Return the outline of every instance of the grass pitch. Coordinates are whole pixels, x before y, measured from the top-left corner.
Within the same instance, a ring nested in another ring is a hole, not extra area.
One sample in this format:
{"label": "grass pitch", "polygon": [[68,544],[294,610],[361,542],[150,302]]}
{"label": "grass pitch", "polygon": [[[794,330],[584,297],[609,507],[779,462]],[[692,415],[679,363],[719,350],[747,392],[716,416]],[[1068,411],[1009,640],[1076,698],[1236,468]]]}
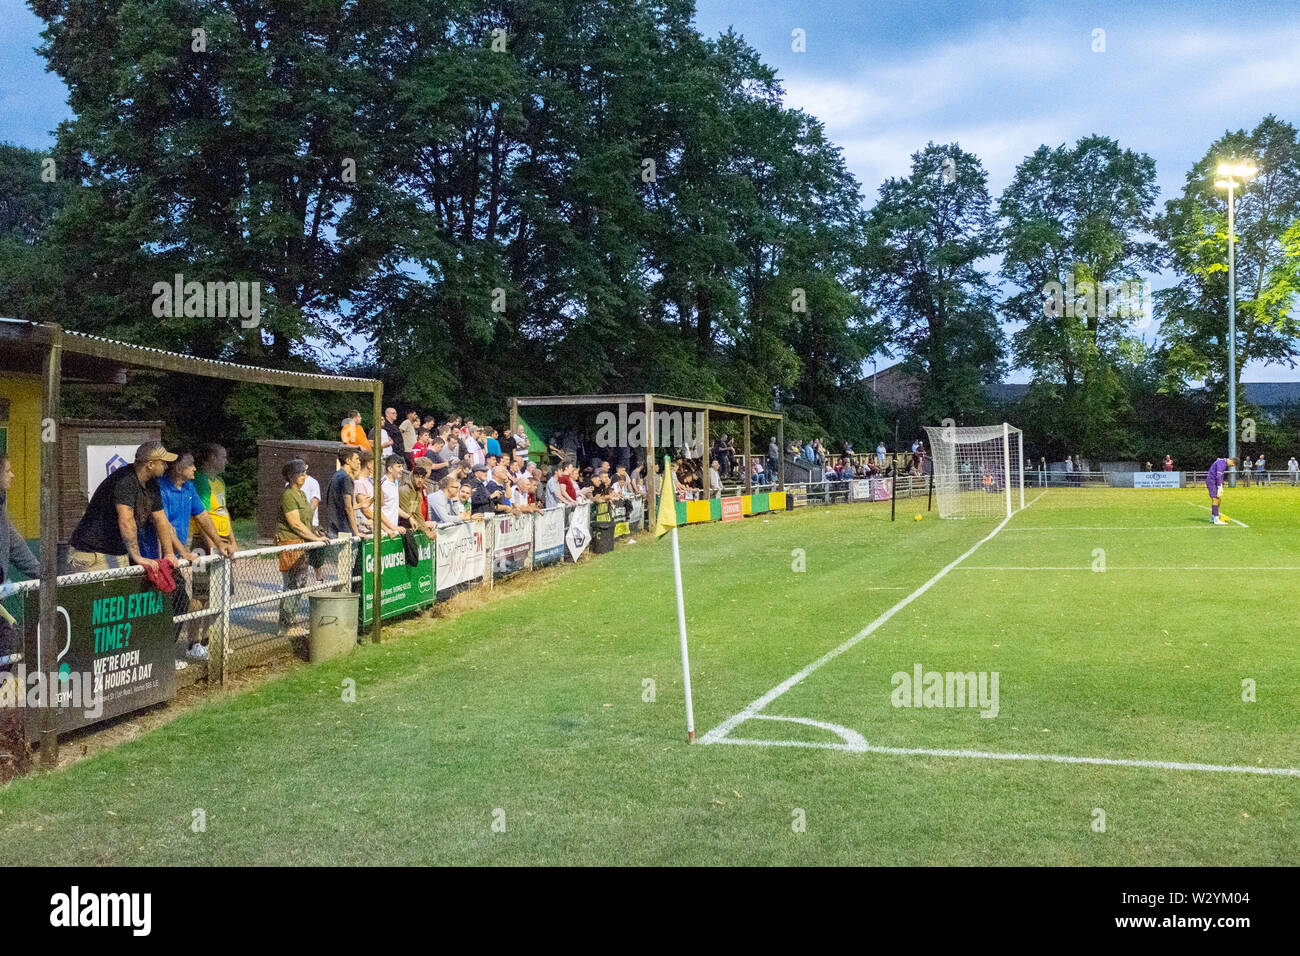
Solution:
{"label": "grass pitch", "polygon": [[[680,531],[697,725],[704,736],[768,694],[766,706],[726,735],[766,745],[686,745],[669,546],[646,535],[608,556],[518,583],[454,618],[408,621],[346,660],[302,670],[197,709],[142,738],[58,772],[21,779],[0,792],[0,860],[6,863],[99,864],[1294,864],[1300,847],[1300,776],[1244,771],[1300,769],[1300,593],[1300,488],[1228,489],[1224,509],[1239,524],[1211,527],[1204,490],[1051,490],[857,643],[796,681],[800,673],[906,599],[993,531],[998,521],[911,521],[915,505],[900,503],[900,522],[880,521],[880,506],[835,506]],[[977,708],[895,707],[893,674],[922,671],[999,673],[998,716],[989,720]],[[1221,766],[1216,770],[940,755],[934,751]],[[343,701],[346,679],[356,681],[357,703]]]}

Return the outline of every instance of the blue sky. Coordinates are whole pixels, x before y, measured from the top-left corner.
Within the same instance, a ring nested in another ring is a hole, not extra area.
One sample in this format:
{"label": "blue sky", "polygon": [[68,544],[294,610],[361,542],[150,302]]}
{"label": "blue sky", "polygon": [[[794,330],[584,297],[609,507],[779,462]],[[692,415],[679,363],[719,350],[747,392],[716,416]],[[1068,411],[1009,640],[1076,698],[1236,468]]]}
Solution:
{"label": "blue sky", "polygon": [[[734,26],[782,76],[789,104],[821,117],[871,203],[882,180],[908,173],[911,154],[929,142],[955,142],[982,158],[995,196],[1009,181],[1018,162],[1040,144],[1070,143],[1091,132],[1107,135],[1156,159],[1162,200],[1180,192],[1187,169],[1225,129],[1251,128],[1268,112],[1300,126],[1300,0],[1190,0],[1085,2],[910,0],[697,0],[697,26],[708,36]],[[0,139],[37,149],[50,144],[56,123],[70,115],[60,79],[44,71],[44,61],[32,50],[39,42],[40,23],[21,0],[0,0]],[[1300,379],[1300,370],[1252,364],[1245,373],[1253,381]],[[806,52],[792,51],[793,30],[805,31]],[[1104,52],[1094,52],[1096,30],[1104,31]]]}

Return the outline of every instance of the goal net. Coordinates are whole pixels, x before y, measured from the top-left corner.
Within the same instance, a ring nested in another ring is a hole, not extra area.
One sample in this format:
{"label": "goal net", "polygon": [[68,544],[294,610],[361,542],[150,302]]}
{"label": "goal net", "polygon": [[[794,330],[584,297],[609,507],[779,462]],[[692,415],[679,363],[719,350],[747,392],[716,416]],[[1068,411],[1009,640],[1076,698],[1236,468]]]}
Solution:
{"label": "goal net", "polygon": [[1010,517],[1014,511],[1024,507],[1023,433],[1019,429],[1005,423],[991,426],[926,426],[933,458],[933,487],[941,518],[991,517]]}

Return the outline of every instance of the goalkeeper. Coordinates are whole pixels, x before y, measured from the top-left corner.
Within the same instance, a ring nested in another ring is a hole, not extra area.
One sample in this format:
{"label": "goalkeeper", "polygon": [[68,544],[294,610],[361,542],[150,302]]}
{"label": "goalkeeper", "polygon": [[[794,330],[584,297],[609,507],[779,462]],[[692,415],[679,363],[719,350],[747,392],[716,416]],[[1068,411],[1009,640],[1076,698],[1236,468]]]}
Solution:
{"label": "goalkeeper", "polygon": [[1211,502],[1211,523],[1217,525],[1225,525],[1229,523],[1220,517],[1220,505],[1225,474],[1229,468],[1235,467],[1237,461],[1233,458],[1218,458],[1209,468],[1206,479],[1206,484]]}

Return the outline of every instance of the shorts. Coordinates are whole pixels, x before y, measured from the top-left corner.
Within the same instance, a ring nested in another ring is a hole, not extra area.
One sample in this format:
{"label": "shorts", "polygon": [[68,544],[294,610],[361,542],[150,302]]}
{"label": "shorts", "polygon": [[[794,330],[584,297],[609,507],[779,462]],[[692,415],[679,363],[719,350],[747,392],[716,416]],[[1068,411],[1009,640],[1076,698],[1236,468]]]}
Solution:
{"label": "shorts", "polygon": [[128,555],[116,555],[92,552],[86,552],[75,549],[69,548],[66,564],[66,573],[73,574],[126,567],[131,563]]}
{"label": "shorts", "polygon": [[1220,498],[1222,495],[1222,484],[1214,485],[1207,481],[1206,486],[1210,498]]}

